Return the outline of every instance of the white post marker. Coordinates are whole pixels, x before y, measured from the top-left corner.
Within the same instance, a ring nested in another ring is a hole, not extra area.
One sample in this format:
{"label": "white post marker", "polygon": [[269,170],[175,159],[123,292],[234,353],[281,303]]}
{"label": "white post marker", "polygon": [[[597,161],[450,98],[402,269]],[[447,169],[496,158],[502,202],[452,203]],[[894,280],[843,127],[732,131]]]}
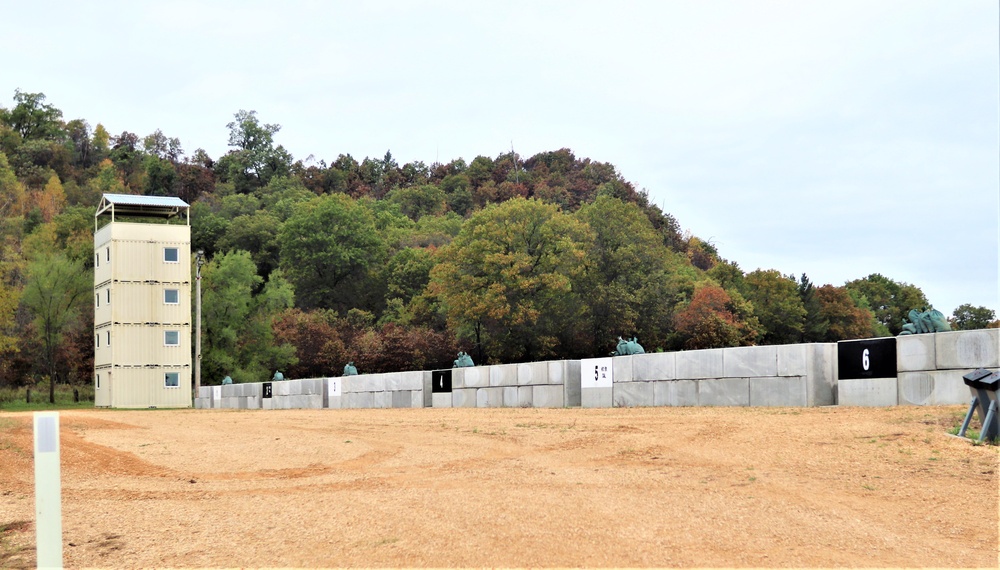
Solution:
{"label": "white post marker", "polygon": [[63,556],[61,510],[61,476],[60,471],[59,412],[35,412],[34,417],[35,506],[36,510],[36,551],[38,568],[63,568]]}

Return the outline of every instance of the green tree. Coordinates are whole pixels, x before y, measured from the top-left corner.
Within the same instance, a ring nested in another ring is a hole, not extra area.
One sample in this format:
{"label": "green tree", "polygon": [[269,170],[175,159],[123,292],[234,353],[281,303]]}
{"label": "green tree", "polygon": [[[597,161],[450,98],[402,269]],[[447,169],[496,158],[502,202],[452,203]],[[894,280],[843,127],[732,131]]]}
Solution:
{"label": "green tree", "polygon": [[217,251],[226,252],[242,250],[250,252],[257,269],[257,274],[263,277],[269,275],[278,268],[280,247],[278,237],[281,227],[281,222],[267,211],[259,210],[250,215],[241,215],[232,220],[226,231],[216,243]]}
{"label": "green tree", "polygon": [[286,344],[274,345],[272,328],[273,321],[282,311],[292,306],[294,299],[291,286],[278,271],[271,274],[266,285],[255,295],[263,280],[258,274],[250,254],[244,251],[235,251],[218,256],[202,267],[203,295],[202,311],[204,325],[202,366],[209,383],[215,383],[228,374],[240,383],[268,378],[270,370],[286,367],[294,362],[294,347]]}
{"label": "green tree", "polygon": [[274,146],[273,135],[282,128],[278,124],[262,124],[258,119],[255,111],[241,110],[234,115],[235,121],[228,123],[227,127],[230,131],[228,146],[235,148],[223,157],[218,164],[224,179],[232,181],[239,192],[247,192],[255,188],[265,186],[273,176],[287,176],[291,173],[292,157],[281,145]]}
{"label": "green tree", "polygon": [[995,311],[983,306],[973,306],[970,304],[962,304],[954,310],[952,320],[952,325],[955,330],[968,330],[989,328],[990,324],[994,322],[996,318]]}
{"label": "green tree", "polygon": [[901,332],[904,317],[913,309],[922,310],[930,307],[930,303],[919,288],[910,284],[894,281],[879,274],[872,274],[864,278],[848,282],[846,288],[864,297],[874,314],[877,321],[886,327],[891,335],[897,335]]}
{"label": "green tree", "polygon": [[65,333],[80,316],[81,309],[88,306],[89,294],[92,289],[92,278],[90,273],[84,270],[81,263],[72,261],[61,253],[49,253],[38,257],[29,264],[26,284],[21,301],[33,317],[34,333],[42,348],[42,359],[45,371],[50,380],[50,403],[55,403],[54,386],[56,379],[56,354]]}
{"label": "green tree", "polygon": [[696,349],[719,348],[754,344],[762,332],[762,327],[752,313],[752,306],[736,292],[729,293],[720,287],[709,282],[698,287],[689,302],[675,315],[676,330],[683,340],[686,349]]}
{"label": "green tree", "polygon": [[562,337],[573,329],[579,318],[580,303],[572,287],[583,269],[582,262],[588,248],[589,233],[582,223],[550,204],[519,198],[501,204],[489,206],[471,217],[451,244],[442,250],[440,263],[431,271],[431,289],[438,295],[450,323],[460,337],[471,339],[479,350],[479,361],[525,361],[556,355]]}
{"label": "green tree", "polygon": [[798,293],[806,313],[803,323],[802,342],[807,343],[824,342],[830,325],[829,321],[821,314],[822,305],[817,297],[816,288],[804,272],[800,278],[798,286]]}
{"label": "green tree", "polygon": [[764,334],[760,340],[766,344],[787,344],[800,342],[804,329],[806,310],[799,295],[796,280],[792,277],[783,276],[779,271],[758,269],[747,274],[745,278],[746,297],[753,305],[755,314],[764,328]]}
{"label": "green tree", "polygon": [[377,229],[375,219],[370,210],[347,196],[338,194],[321,196],[298,205],[279,233],[280,253],[280,266],[293,284],[302,308],[333,308],[345,313],[349,308],[358,306],[365,295],[372,269],[380,266],[386,255],[386,246]]}
{"label": "green tree", "polygon": [[42,93],[29,93],[17,89],[14,96],[15,106],[9,110],[0,108],[0,121],[9,126],[25,140],[37,139],[60,140],[65,136],[62,124],[62,111],[45,102],[46,96]]}
{"label": "green tree", "polygon": [[389,201],[399,205],[403,214],[416,221],[426,215],[439,215],[444,212],[446,195],[439,187],[432,185],[424,185],[394,189],[386,196]]}

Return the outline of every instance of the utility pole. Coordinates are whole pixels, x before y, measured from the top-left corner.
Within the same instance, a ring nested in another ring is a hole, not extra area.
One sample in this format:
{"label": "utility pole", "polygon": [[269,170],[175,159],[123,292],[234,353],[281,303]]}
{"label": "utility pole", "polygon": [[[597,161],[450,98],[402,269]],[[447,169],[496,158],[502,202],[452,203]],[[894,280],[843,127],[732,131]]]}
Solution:
{"label": "utility pole", "polygon": [[197,398],[200,392],[201,382],[201,360],[202,356],[201,351],[201,318],[202,314],[201,305],[201,267],[205,262],[204,253],[201,249],[195,252],[196,274],[196,330],[194,364],[194,397]]}

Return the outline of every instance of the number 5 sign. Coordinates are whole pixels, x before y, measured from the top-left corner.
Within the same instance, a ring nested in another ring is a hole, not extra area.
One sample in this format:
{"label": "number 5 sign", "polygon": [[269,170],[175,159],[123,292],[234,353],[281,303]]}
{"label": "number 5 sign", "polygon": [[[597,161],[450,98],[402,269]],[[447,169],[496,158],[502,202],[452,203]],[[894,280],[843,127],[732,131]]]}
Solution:
{"label": "number 5 sign", "polygon": [[613,384],[613,368],[612,364],[613,360],[610,356],[605,358],[585,359],[581,360],[581,388],[585,389],[590,388],[611,388]]}

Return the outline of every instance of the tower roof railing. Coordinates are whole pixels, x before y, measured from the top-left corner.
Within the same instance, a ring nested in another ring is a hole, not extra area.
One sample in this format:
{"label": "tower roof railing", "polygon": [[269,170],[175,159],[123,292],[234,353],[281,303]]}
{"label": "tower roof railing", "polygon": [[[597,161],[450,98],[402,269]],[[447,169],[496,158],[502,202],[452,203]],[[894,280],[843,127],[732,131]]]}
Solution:
{"label": "tower roof railing", "polygon": [[179,198],[163,196],[149,196],[105,193],[103,196],[95,214],[95,221],[103,215],[110,215],[112,222],[116,216],[158,218],[169,219],[184,216],[188,225],[190,224],[190,205]]}

